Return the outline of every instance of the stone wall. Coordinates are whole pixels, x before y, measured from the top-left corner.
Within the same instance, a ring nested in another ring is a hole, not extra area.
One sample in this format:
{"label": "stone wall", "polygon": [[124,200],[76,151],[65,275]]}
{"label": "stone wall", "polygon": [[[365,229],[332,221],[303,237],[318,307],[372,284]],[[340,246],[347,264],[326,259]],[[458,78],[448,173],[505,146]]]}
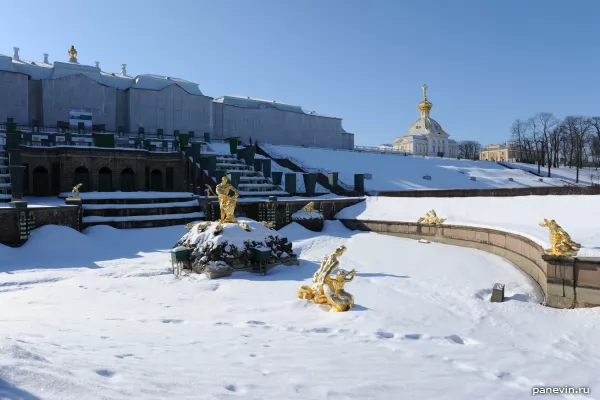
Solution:
{"label": "stone wall", "polygon": [[479,249],[501,256],[513,263],[536,281],[544,292],[547,306],[558,308],[591,307],[600,305],[600,259],[546,256],[542,247],[530,240],[518,235],[497,230],[453,225],[434,226],[405,222],[340,220],[349,229],[369,231],[415,239],[426,238],[431,241]]}
{"label": "stone wall", "polygon": [[48,126],[56,126],[56,121],[69,121],[69,113],[71,109],[91,110],[94,124],[104,124],[107,131],[115,131],[117,119],[117,88],[105,86],[81,74],[55,79],[45,79],[42,84],[43,100],[43,125]]}
{"label": "stone wall", "polygon": [[533,195],[539,196],[552,195],[596,195],[600,194],[600,186],[551,186],[549,187],[508,188],[486,189],[463,189],[441,190],[392,191],[380,191],[375,195],[385,197],[489,197],[493,196],[504,197],[524,196]]}
{"label": "stone wall", "polygon": [[9,118],[13,118],[15,123],[20,124],[29,124],[28,116],[29,90],[28,79],[28,75],[10,72],[0,71],[0,121],[4,122]]}
{"label": "stone wall", "polygon": [[159,129],[163,129],[165,134],[172,134],[174,130],[179,130],[182,134],[193,130],[198,137],[202,137],[204,132],[212,132],[212,98],[190,94],[177,85],[171,85],[161,90],[155,90],[129,89],[129,132],[137,132],[139,126],[144,127],[146,132],[155,132]]}
{"label": "stone wall", "polygon": [[[246,202],[245,201],[237,203],[235,215],[238,217],[244,217],[259,221],[274,222],[278,229],[292,222],[291,215],[305,206],[311,201],[315,203],[315,209],[321,211],[325,219],[333,220],[338,211],[346,207],[365,201],[365,198],[351,198],[329,199],[318,200],[318,198],[307,200],[287,200],[283,198],[273,202],[261,201]],[[218,203],[212,199],[203,199],[203,204],[205,211],[207,220],[217,220],[220,216]]]}
{"label": "stone wall", "polygon": [[[23,147],[21,152],[22,164],[27,165],[25,181],[26,185],[25,190],[26,194],[47,195],[56,195],[61,192],[70,192],[73,186],[78,183],[84,183],[81,192],[94,191],[108,191],[105,185],[101,185],[101,179],[107,179],[106,175],[101,177],[102,173],[108,173],[112,190],[141,191],[149,190],[164,191],[185,192],[189,190],[184,171],[186,160],[180,153],[163,153],[129,149],[125,150],[76,147]],[[123,187],[125,174],[133,174],[134,186],[127,189]],[[172,187],[168,186],[167,173],[172,173]],[[82,178],[81,173],[85,177],[86,170],[88,179]],[[40,192],[40,185],[44,190]]]}
{"label": "stone wall", "polygon": [[[18,247],[27,241],[31,230],[46,225],[61,225],[70,227],[77,230],[81,230],[81,219],[82,217],[81,208],[76,206],[67,206],[63,207],[47,207],[25,208],[0,208],[0,243],[13,247]],[[22,225],[25,229],[19,229]]]}
{"label": "stone wall", "polygon": [[239,137],[246,144],[250,139],[272,144],[281,144],[301,146],[303,145],[317,147],[345,149],[354,149],[354,135],[347,133],[343,133],[341,119],[325,117],[280,110],[273,108],[248,108],[219,103],[214,103],[214,138]]}

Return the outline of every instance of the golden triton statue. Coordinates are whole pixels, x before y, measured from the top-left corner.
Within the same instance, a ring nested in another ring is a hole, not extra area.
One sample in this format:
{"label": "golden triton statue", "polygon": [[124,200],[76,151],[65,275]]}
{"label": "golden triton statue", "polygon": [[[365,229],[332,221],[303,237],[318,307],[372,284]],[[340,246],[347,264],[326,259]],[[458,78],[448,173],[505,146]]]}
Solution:
{"label": "golden triton statue", "polygon": [[70,49],[68,50],[68,54],[70,57],[69,62],[77,62],[77,51],[73,45],[72,45]]}
{"label": "golden triton statue", "polygon": [[274,222],[260,221],[261,224],[269,229],[274,229],[276,228],[276,224]]}
{"label": "golden triton statue", "polygon": [[307,205],[303,207],[303,210],[307,213],[312,213],[310,212],[314,211],[314,202],[310,201]]}
{"label": "golden triton statue", "polygon": [[70,198],[79,199],[80,197],[80,191],[79,191],[83,184],[81,182],[73,187],[70,197]]}
{"label": "golden triton statue", "polygon": [[344,290],[344,285],[348,282],[352,281],[357,271],[353,269],[349,272],[339,268],[334,276],[332,276],[333,271],[339,266],[339,262],[338,258],[348,249],[342,245],[336,249],[334,253],[324,258],[319,268],[315,273],[313,277],[311,286],[301,286],[298,290],[298,298],[309,300],[316,304],[328,304],[334,312],[342,312],[350,310],[354,305],[354,300],[353,295]]}
{"label": "golden triton statue", "polygon": [[539,224],[540,226],[549,228],[550,232],[550,249],[546,249],[545,252],[547,255],[562,256],[576,256],[581,246],[580,244],[573,241],[570,236],[561,226],[557,224],[555,220],[549,220],[544,218],[544,222]]}
{"label": "golden triton statue", "polygon": [[439,218],[436,213],[433,209],[431,211],[427,212],[426,216],[418,219],[417,224],[441,225],[446,219]]}
{"label": "golden triton statue", "polygon": [[239,222],[239,226],[246,231],[249,232],[251,231],[251,227],[245,222]]}
{"label": "golden triton statue", "polygon": [[[216,195],[212,190],[208,184],[207,186],[207,197],[211,198],[218,197],[221,217],[220,220],[221,223],[238,223],[234,215],[235,209],[239,195],[239,192],[232,185],[228,183],[228,178],[223,175],[221,183],[216,186]],[[235,194],[230,195],[230,191]]]}

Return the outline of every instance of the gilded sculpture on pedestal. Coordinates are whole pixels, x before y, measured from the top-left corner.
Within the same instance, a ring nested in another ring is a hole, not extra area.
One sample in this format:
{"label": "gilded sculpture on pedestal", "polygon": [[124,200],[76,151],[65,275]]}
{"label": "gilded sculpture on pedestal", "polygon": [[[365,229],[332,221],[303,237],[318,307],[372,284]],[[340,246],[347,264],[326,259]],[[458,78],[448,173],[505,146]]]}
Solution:
{"label": "gilded sculpture on pedestal", "polygon": [[307,213],[312,213],[310,212],[314,211],[314,202],[310,201],[307,205],[303,207],[303,210]]}
{"label": "gilded sculpture on pedestal", "polygon": [[426,216],[418,219],[417,224],[422,224],[441,225],[445,220],[445,218],[439,218],[436,213],[433,209],[431,211],[427,212]]}
{"label": "gilded sculpture on pedestal", "polygon": [[276,224],[274,222],[260,221],[260,224],[268,228],[269,229],[274,229],[276,228]]}
{"label": "gilded sculpture on pedestal", "polygon": [[68,51],[69,58],[69,62],[77,62],[77,51],[73,45],[72,45],[70,49]]}
{"label": "gilded sculpture on pedestal", "polygon": [[344,285],[348,282],[352,281],[357,271],[353,269],[349,272],[342,269],[338,269],[333,277],[332,272],[339,266],[339,262],[338,258],[348,249],[342,245],[336,249],[334,253],[324,258],[319,268],[314,275],[310,286],[305,285],[298,289],[298,298],[309,300],[316,304],[328,304],[333,312],[342,312],[350,310],[354,305],[354,300],[353,295],[344,290]]}
{"label": "gilded sculpture on pedestal", "polygon": [[[219,202],[220,212],[221,216],[220,221],[222,223],[238,223],[234,215],[235,209],[239,195],[239,192],[232,185],[228,183],[228,178],[223,175],[221,183],[216,186],[216,195],[212,190],[208,184],[207,186],[207,197],[212,198],[217,197]],[[233,195],[229,194],[233,191]]]}
{"label": "gilded sculpture on pedestal", "polygon": [[545,250],[546,255],[563,256],[576,256],[581,246],[580,244],[573,241],[568,233],[559,225],[553,220],[544,219],[544,222],[539,224],[540,226],[549,228],[550,232],[550,248]]}
{"label": "gilded sculpture on pedestal", "polygon": [[71,193],[70,198],[79,199],[80,197],[80,188],[84,185],[81,183],[79,183],[72,188],[72,192]]}

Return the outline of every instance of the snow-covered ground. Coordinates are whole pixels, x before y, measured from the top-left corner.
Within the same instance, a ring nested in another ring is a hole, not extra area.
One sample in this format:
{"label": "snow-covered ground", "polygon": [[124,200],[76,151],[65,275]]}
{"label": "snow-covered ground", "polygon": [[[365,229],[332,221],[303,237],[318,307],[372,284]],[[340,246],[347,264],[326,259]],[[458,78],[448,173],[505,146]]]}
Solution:
{"label": "snow-covered ground", "polygon": [[[19,249],[0,247],[2,312],[0,346],[0,398],[25,400],[44,399],[145,399],[303,399],[477,399],[498,400],[530,398],[533,386],[591,386],[592,396],[600,388],[596,373],[600,367],[600,309],[557,310],[540,306],[541,294],[536,285],[509,262],[481,251],[374,234],[347,231],[338,221],[326,221],[325,230],[317,236],[293,223],[280,233],[292,240],[301,260],[299,267],[276,267],[267,276],[238,273],[227,279],[211,281],[197,275],[176,279],[170,272],[170,248],[186,231],[182,226],[122,231],[107,227],[93,227],[81,234],[64,227],[48,226],[35,230],[29,242]],[[295,296],[298,286],[309,283],[321,259],[343,243],[349,249],[340,259],[342,268],[358,270],[356,278],[345,288],[355,296],[356,307],[347,313],[327,313]],[[506,303],[489,303],[491,288],[496,281],[506,284]],[[577,399],[587,396],[537,396],[535,397]]]}
{"label": "snow-covered ground", "polygon": [[[285,175],[290,174],[296,174],[296,183],[297,193],[306,193],[303,175],[302,173],[295,172],[278,164],[274,159],[271,163],[271,168],[272,172],[283,172],[281,186],[285,188]],[[315,193],[330,193],[330,191],[321,185],[317,182],[315,186]]]}
{"label": "snow-covered ground", "polygon": [[[491,162],[428,157],[373,153],[344,150],[337,150],[261,144],[264,149],[273,155],[297,161],[303,166],[331,172],[339,172],[339,179],[346,185],[354,185],[354,174],[367,173],[372,175],[372,179],[365,179],[365,188],[369,191],[400,190],[455,189],[514,188],[542,186],[565,186],[564,182],[559,179],[547,178],[540,182],[538,177],[518,169],[509,169]],[[422,179],[427,175],[431,176],[431,180]]]}
{"label": "snow-covered ground", "polygon": [[[586,167],[579,170],[579,183],[585,185],[600,184],[600,169]],[[551,177],[563,179],[574,183],[576,180],[576,168],[572,167],[566,167],[562,166],[558,168],[551,168]],[[510,166],[524,170],[533,172],[537,174],[538,169],[537,165],[522,163],[504,163]],[[548,177],[547,167],[540,167],[540,174],[544,177]]]}
{"label": "snow-covered ground", "polygon": [[336,218],[345,219],[379,220],[390,221],[416,221],[433,208],[439,217],[446,218],[445,224],[466,225],[503,230],[527,237],[545,247],[549,247],[549,230],[538,225],[545,219],[553,219],[567,231],[575,241],[581,243],[584,248],[580,251],[579,256],[600,257],[600,209],[598,205],[599,196],[542,196],[496,197],[446,198],[404,198],[370,197],[364,202],[346,208],[337,213]]}

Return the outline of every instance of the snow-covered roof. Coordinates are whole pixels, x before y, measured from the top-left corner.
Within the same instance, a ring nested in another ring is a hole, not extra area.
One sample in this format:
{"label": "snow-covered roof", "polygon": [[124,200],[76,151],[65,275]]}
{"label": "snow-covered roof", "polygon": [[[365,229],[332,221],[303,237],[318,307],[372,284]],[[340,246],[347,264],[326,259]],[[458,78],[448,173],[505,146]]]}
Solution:
{"label": "snow-covered roof", "polygon": [[407,134],[396,138],[393,143],[395,144],[400,142],[404,139],[410,142],[419,142],[417,141],[427,142],[427,138],[423,135],[417,134]]}
{"label": "snow-covered roof", "polygon": [[0,55],[0,71],[5,71],[25,74],[30,76],[32,80],[53,79],[58,79],[73,75],[81,74],[96,82],[106,86],[113,87],[121,90],[125,90],[130,88],[152,90],[161,90],[171,85],[177,85],[190,94],[202,96],[203,94],[196,83],[178,78],[149,74],[138,75],[134,77],[120,73],[113,73],[102,71],[99,67],[80,64],[75,62],[60,62],[56,61],[52,64],[41,62],[18,60],[8,56]]}
{"label": "snow-covered roof", "polygon": [[307,111],[302,108],[303,107],[278,102],[273,100],[269,100],[240,96],[223,96],[213,100],[215,103],[219,103],[238,107],[255,108],[274,108],[279,110],[328,118],[341,119],[341,118],[328,116],[311,111]]}

